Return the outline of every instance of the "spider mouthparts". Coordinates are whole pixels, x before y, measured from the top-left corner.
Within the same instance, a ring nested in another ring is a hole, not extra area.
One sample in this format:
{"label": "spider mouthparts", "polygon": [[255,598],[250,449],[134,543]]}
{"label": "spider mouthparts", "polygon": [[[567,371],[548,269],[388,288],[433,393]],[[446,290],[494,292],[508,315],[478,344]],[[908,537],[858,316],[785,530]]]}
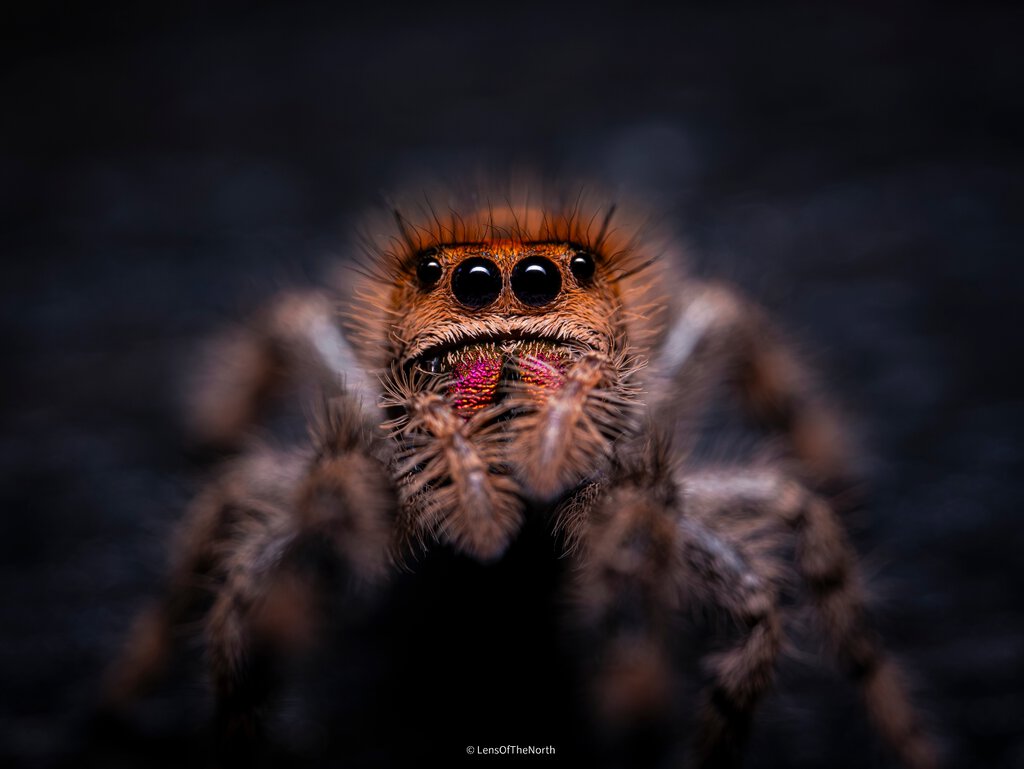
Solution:
{"label": "spider mouthparts", "polygon": [[454,407],[463,417],[468,418],[481,409],[499,401],[504,393],[501,384],[516,379],[541,388],[556,388],[561,382],[561,376],[570,356],[569,348],[552,342],[513,340],[502,342],[488,342],[469,344],[426,362],[425,367],[433,373],[435,362],[440,370],[451,372],[447,390]]}

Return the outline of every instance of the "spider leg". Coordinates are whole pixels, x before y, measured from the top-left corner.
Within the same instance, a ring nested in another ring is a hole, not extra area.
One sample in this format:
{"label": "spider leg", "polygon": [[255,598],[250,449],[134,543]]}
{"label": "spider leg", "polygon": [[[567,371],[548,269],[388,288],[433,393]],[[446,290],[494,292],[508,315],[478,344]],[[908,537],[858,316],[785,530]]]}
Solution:
{"label": "spider leg", "polygon": [[190,434],[202,445],[232,448],[237,446],[248,428],[256,423],[284,382],[291,380],[315,382],[325,393],[334,395],[344,392],[368,404],[375,403],[374,384],[363,372],[352,347],[341,332],[334,303],[325,293],[310,290],[285,292],[279,295],[247,325],[226,329],[207,343],[190,387],[186,404],[186,417]]}
{"label": "spider leg", "polygon": [[142,681],[153,676],[160,660],[168,655],[176,623],[198,603],[210,602],[204,621],[208,661],[213,679],[224,762],[244,762],[258,743],[263,713],[275,692],[274,670],[279,659],[301,648],[311,638],[314,606],[310,599],[323,586],[323,577],[338,574],[369,582],[384,576],[392,560],[393,523],[397,502],[380,437],[366,423],[359,405],[348,399],[335,399],[326,405],[324,414],[314,427],[313,449],[265,452],[242,457],[201,497],[187,521],[182,554],[162,604],[147,616],[129,647],[147,640],[150,627],[160,628],[160,654],[130,655],[112,680],[121,684],[115,693],[122,698],[133,695]]}
{"label": "spider leg", "polygon": [[160,598],[140,613],[133,624],[122,653],[108,672],[103,694],[105,707],[118,710],[143,694],[160,678],[170,660],[180,631],[188,622],[200,620],[210,604],[210,589],[225,548],[240,519],[245,518],[247,505],[257,504],[282,506],[289,491],[296,485],[308,458],[298,453],[264,450],[249,454],[232,462],[193,500],[175,536],[170,573]]}
{"label": "spider leg", "polygon": [[368,582],[385,576],[392,554],[392,524],[397,505],[392,480],[375,433],[366,426],[356,405],[341,399],[331,402],[314,432],[314,451],[286,509],[250,507],[250,514],[240,523],[221,568],[223,580],[206,620],[207,649],[217,697],[219,730],[233,761],[246,755],[238,746],[252,745],[250,738],[258,735],[263,710],[273,693],[273,665],[282,654],[301,646],[312,633],[304,631],[312,608],[307,599],[321,584],[323,575],[335,572]]}
{"label": "spider leg", "polygon": [[706,519],[745,508],[762,520],[768,519],[782,524],[795,534],[798,570],[811,592],[829,641],[849,675],[860,686],[869,718],[905,766],[915,769],[931,769],[938,763],[933,746],[923,730],[908,697],[900,669],[886,654],[877,635],[870,626],[863,592],[856,573],[856,559],[839,519],[827,503],[797,482],[775,470],[692,474],[682,480],[688,508]]}
{"label": "spider leg", "polygon": [[285,510],[252,506],[236,527],[231,550],[221,567],[221,583],[205,620],[206,649],[216,700],[216,727],[221,757],[226,765],[247,764],[262,743],[263,711],[277,689],[276,661],[285,653],[307,639],[311,608],[306,601],[310,586],[303,583],[303,574],[296,567],[302,556],[300,532]]}
{"label": "spider leg", "polygon": [[850,441],[845,425],[817,386],[810,372],[763,311],[729,288],[719,284],[696,284],[685,296],[682,310],[678,313],[651,364],[652,378],[650,383],[652,411],[656,420],[698,416],[703,403],[723,378],[734,383],[744,406],[758,422],[788,434],[795,455],[822,481],[841,481],[850,477],[853,459],[848,453]]}
{"label": "spider leg", "polygon": [[602,664],[596,694],[601,714],[609,723],[623,725],[657,720],[670,702],[667,638],[672,614],[679,609],[678,579],[680,570],[678,537],[671,507],[658,501],[645,486],[614,482],[607,487],[594,487],[601,494],[589,520],[569,535],[576,540],[577,573],[574,588],[585,619],[601,634]]}
{"label": "spider leg", "polygon": [[723,610],[740,629],[740,637],[730,648],[713,656],[708,664],[711,677],[698,722],[695,746],[699,765],[703,767],[733,766],[739,763],[756,707],[771,685],[783,638],[775,581],[775,564],[755,547],[745,547],[743,534],[685,517],[680,522],[683,550],[691,583],[690,589],[695,598],[705,605]]}
{"label": "spider leg", "polygon": [[697,758],[701,767],[733,766],[738,762],[755,706],[770,684],[781,644],[781,628],[772,563],[756,548],[748,548],[742,537],[718,530],[684,513],[684,500],[672,475],[666,447],[654,444],[636,467],[618,472],[597,503],[589,520],[577,519],[569,538],[578,540],[583,559],[578,581],[581,601],[590,619],[601,627],[608,644],[598,695],[605,715],[613,721],[631,721],[667,710],[670,668],[667,653],[670,618],[684,604],[695,603],[724,611],[741,631],[739,641],[711,661],[711,682],[701,713],[696,742]]}

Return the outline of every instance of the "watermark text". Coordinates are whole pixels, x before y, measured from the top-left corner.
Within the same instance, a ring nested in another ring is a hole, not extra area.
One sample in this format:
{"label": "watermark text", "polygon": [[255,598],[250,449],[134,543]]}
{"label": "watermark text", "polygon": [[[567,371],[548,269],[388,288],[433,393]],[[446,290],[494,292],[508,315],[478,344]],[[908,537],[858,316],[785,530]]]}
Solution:
{"label": "watermark text", "polygon": [[527,746],[513,745],[491,746],[468,745],[465,750],[467,755],[495,756],[533,756],[556,755],[556,748],[552,745],[542,746],[531,745]]}

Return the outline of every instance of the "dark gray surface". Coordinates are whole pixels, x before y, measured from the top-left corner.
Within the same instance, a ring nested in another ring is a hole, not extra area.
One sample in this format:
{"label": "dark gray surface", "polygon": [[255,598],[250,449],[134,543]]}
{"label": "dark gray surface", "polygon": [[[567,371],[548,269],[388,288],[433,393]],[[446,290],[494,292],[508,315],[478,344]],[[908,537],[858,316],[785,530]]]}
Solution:
{"label": "dark gray surface", "polygon": [[[803,339],[866,437],[870,502],[849,521],[868,564],[884,635],[909,667],[952,766],[1015,767],[1024,763],[1024,541],[1019,340],[1024,234],[1021,14],[1009,5],[835,11],[711,6],[670,13],[636,6],[627,14],[521,6],[470,7],[460,13],[374,9],[351,15],[316,8],[215,12],[173,6],[158,18],[126,10],[35,8],[11,20],[14,42],[3,50],[0,191],[4,221],[2,431],[3,514],[0,535],[0,759],[22,765],[178,765],[203,754],[205,702],[197,672],[187,671],[147,705],[139,726],[102,733],[86,719],[100,676],[137,609],[159,584],[167,533],[205,471],[183,452],[176,392],[194,345],[226,320],[241,317],[279,286],[311,280],[344,244],[351,222],[378,193],[421,171],[452,174],[486,159],[597,175],[656,195],[692,246],[702,271],[736,280]],[[371,611],[324,664],[317,707],[293,703],[289,739],[307,753],[402,764],[430,755],[454,762],[467,742],[555,742],[563,764],[580,763],[594,748],[572,709],[566,652],[550,646],[554,608],[530,597],[561,569],[551,557],[534,560],[528,541],[505,572],[440,560],[377,616]],[[886,766],[840,678],[806,661],[785,667],[780,692],[764,706],[750,763],[754,766]],[[455,692],[464,704],[452,713],[439,712],[438,686]],[[439,572],[463,582],[454,594],[437,595]]]}

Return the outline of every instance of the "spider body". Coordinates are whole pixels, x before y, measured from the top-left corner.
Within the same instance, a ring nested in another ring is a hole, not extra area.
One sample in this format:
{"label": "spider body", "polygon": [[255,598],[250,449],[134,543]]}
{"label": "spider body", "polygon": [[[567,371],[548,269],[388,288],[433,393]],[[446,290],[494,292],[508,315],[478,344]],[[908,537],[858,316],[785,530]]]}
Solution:
{"label": "spider body", "polygon": [[[572,561],[570,592],[582,621],[601,639],[593,690],[596,716],[626,727],[667,711],[675,615],[699,605],[726,615],[734,630],[730,645],[708,659],[706,692],[696,727],[694,755],[700,766],[733,765],[784,643],[779,598],[791,575],[801,576],[833,648],[860,685],[875,724],[905,765],[924,769],[935,762],[892,664],[869,628],[853,555],[835,513],[813,488],[843,471],[846,435],[812,377],[762,314],[730,289],[685,276],[670,242],[656,239],[612,206],[583,194],[567,200],[535,193],[503,193],[493,205],[481,193],[395,209],[392,222],[370,224],[363,267],[338,295],[315,291],[282,295],[249,329],[220,338],[207,377],[194,391],[192,420],[206,440],[237,443],[283,377],[312,381],[328,397],[311,430],[311,444],[280,453],[254,449],[235,461],[196,500],[183,527],[169,587],[161,604],[142,617],[110,686],[113,700],[129,700],[152,678],[169,651],[174,628],[193,615],[202,619],[223,733],[235,742],[256,730],[265,699],[258,660],[295,648],[313,608],[307,598],[322,581],[307,565],[311,548],[363,581],[379,581],[423,550],[441,545],[485,565],[502,559],[528,515],[541,517]],[[699,467],[688,464],[684,446],[708,396],[727,385],[755,418],[783,432],[793,461],[747,467]]]}

